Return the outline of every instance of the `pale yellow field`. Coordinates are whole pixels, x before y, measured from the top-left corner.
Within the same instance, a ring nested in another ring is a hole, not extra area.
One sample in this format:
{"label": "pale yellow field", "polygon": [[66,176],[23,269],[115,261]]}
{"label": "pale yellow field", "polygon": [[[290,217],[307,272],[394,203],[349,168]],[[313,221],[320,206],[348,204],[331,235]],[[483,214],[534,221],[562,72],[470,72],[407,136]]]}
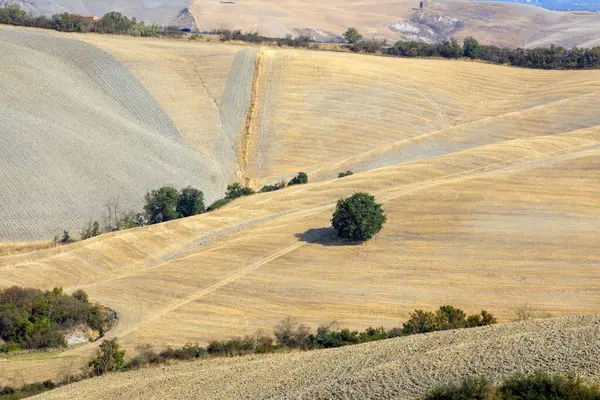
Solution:
{"label": "pale yellow field", "polygon": [[[486,308],[504,322],[513,319],[516,309],[527,304],[538,312],[555,316],[600,312],[600,184],[600,131],[596,104],[600,90],[600,71],[544,72],[463,62],[393,59],[349,54],[236,47],[210,45],[143,41],[129,47],[126,39],[89,38],[126,65],[158,101],[199,154],[220,132],[207,92],[222,94],[225,78],[220,69],[230,69],[233,57],[256,55],[256,67],[249,104],[254,119],[242,129],[237,154],[238,168],[257,186],[305,170],[313,183],[240,199],[217,212],[158,225],[109,234],[64,247],[0,257],[0,287],[19,285],[46,288],[85,289],[93,300],[117,310],[121,321],[107,336],[118,337],[130,355],[136,345],[151,343],[158,347],[225,338],[271,328],[287,315],[314,326],[333,320],[357,330],[371,325],[398,326],[414,308],[432,309],[450,303],[472,313]],[[336,241],[329,222],[337,199],[361,191],[372,192],[388,214],[388,222],[378,237],[362,245],[345,245]],[[62,352],[0,359],[0,383],[51,379],[82,366],[97,344],[88,344]],[[202,63],[196,81],[180,63]],[[328,179],[348,168],[360,173],[341,179]],[[182,96],[188,78],[197,89]]]}

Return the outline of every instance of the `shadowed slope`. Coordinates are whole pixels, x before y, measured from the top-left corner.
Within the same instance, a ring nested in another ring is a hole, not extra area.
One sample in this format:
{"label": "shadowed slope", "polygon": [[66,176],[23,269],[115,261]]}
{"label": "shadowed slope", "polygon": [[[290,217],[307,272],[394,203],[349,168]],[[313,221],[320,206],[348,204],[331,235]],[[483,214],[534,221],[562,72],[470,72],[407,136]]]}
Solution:
{"label": "shadowed slope", "polygon": [[2,27],[0,31],[2,62],[0,66],[0,102],[4,110],[0,116],[1,141],[0,196],[0,239],[48,239],[66,229],[77,232],[89,218],[101,220],[107,202],[118,199],[121,211],[141,209],[144,194],[148,189],[167,184],[182,186],[190,184],[201,187],[211,199],[222,189],[203,162],[186,148],[172,122],[142,85],[110,55],[91,45],[43,32]]}

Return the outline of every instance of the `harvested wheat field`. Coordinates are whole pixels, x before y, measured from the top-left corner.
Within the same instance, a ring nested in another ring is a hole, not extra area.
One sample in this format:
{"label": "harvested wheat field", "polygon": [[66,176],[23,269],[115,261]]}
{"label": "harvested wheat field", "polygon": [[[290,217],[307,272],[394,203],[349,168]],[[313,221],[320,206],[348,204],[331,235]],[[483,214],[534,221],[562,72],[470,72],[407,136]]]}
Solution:
{"label": "harvested wheat field", "polygon": [[[399,326],[413,309],[433,309],[449,303],[470,313],[486,309],[504,322],[512,321],[518,308],[529,305],[539,316],[563,316],[600,312],[600,174],[600,124],[596,104],[600,89],[600,71],[536,71],[457,61],[398,59],[340,53],[82,35],[57,35],[0,27],[1,47],[16,63],[2,64],[0,102],[13,106],[0,123],[9,136],[1,136],[0,159],[7,160],[0,171],[0,234],[15,237],[42,231],[48,239],[51,223],[87,223],[90,211],[107,200],[93,190],[113,195],[131,187],[131,203],[139,208],[146,190],[167,183],[196,185],[210,201],[221,195],[225,185],[237,179],[256,187],[290,177],[301,170],[309,173],[310,184],[238,199],[218,211],[156,225],[112,233],[66,246],[0,256],[0,288],[16,285],[46,288],[84,289],[92,299],[118,311],[119,323],[106,337],[117,337],[131,356],[136,346],[150,343],[160,348],[254,333],[259,329],[268,330],[288,315],[314,327],[334,320],[351,329]],[[52,379],[79,371],[99,343],[87,343],[58,352],[10,356],[0,360],[0,385]],[[329,220],[338,199],[358,192],[370,192],[382,203],[389,221],[374,239],[358,246],[337,242]],[[65,46],[106,61],[120,80],[103,84],[105,76],[60,52]],[[283,363],[288,358],[371,351],[365,346],[334,351],[271,357]],[[513,329],[508,326],[459,334],[468,336]],[[374,350],[425,338],[407,342],[391,341],[371,345]],[[342,179],[332,179],[348,168],[356,173]],[[226,366],[253,360],[216,360]],[[329,377],[322,390],[338,391]],[[424,388],[397,389],[413,396]],[[12,86],[7,83],[16,76],[25,76]],[[580,320],[574,317],[555,324],[567,324]],[[145,104],[125,97],[144,97]],[[41,204],[40,192],[51,200]]]}
{"label": "harvested wheat field", "polygon": [[388,399],[418,399],[429,387],[474,374],[486,375],[495,380],[501,380],[518,371],[532,371],[542,368],[547,371],[559,373],[577,373],[590,382],[600,382],[600,340],[600,315],[533,321],[465,330],[440,332],[335,349],[308,352],[211,360],[113,375],[74,384],[36,397],[46,399],[228,399],[234,398],[257,399],[363,399],[367,398]]}

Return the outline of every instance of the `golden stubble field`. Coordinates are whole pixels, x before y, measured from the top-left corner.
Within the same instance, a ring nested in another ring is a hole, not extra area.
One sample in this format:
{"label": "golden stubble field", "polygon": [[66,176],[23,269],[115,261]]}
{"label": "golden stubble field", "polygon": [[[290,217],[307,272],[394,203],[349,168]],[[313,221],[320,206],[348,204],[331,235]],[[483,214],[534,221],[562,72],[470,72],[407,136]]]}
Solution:
{"label": "golden stubble field", "polygon": [[[527,305],[540,314],[556,316],[600,312],[599,240],[600,214],[599,202],[600,132],[595,104],[600,88],[600,72],[544,72],[464,62],[392,59],[348,54],[225,46],[218,56],[219,45],[105,38],[84,37],[111,53],[139,79],[181,130],[185,141],[193,144],[197,125],[218,136],[218,123],[207,93],[221,93],[228,84],[218,65],[230,65],[241,50],[240,66],[253,54],[255,62],[249,103],[256,106],[253,123],[244,126],[237,164],[256,186],[306,169],[313,183],[241,199],[216,212],[169,223],[109,234],[68,246],[0,257],[0,287],[15,285],[86,290],[92,299],[119,311],[120,323],[107,337],[118,337],[130,355],[136,345],[150,343],[160,348],[254,333],[258,329],[270,330],[280,320],[290,315],[314,327],[332,320],[357,330],[373,325],[397,326],[416,308],[431,309],[450,303],[472,313],[486,308],[504,322],[513,319],[517,308]],[[337,243],[329,221],[337,199],[359,191],[373,192],[388,214],[388,224],[375,239],[359,246]],[[87,344],[61,352],[11,357],[0,362],[0,383],[51,379],[80,367],[98,344]],[[201,64],[205,53],[215,62],[197,67],[197,74],[187,76],[180,63]],[[189,79],[198,90],[200,101],[191,90],[186,96],[178,95]],[[348,168],[360,173],[341,179],[328,179]],[[202,118],[184,110],[195,106]],[[201,154],[202,137],[193,148]],[[155,47],[160,57],[150,57]]]}

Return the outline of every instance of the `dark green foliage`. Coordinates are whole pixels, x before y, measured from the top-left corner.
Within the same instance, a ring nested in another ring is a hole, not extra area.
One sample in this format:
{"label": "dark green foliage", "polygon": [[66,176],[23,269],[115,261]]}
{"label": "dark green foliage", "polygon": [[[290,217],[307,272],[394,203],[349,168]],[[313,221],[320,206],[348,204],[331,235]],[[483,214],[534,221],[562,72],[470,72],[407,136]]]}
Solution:
{"label": "dark green foliage", "polygon": [[380,231],[387,219],[381,208],[381,204],[376,203],[374,196],[367,193],[357,193],[350,197],[339,200],[332,218],[332,225],[338,232],[338,234],[341,238],[354,241],[365,241],[371,239],[374,235]]}
{"label": "dark green foliage", "polygon": [[338,174],[338,178],[342,178],[344,177],[353,175],[353,172],[352,172],[348,170],[349,171],[343,172],[341,172]]}
{"label": "dark green foliage", "polygon": [[102,375],[108,372],[118,371],[123,367],[125,351],[120,350],[120,346],[116,338],[109,340],[104,340],[99,347],[95,356],[88,364],[91,373],[96,376]]}
{"label": "dark green foliage", "polygon": [[434,313],[421,310],[416,310],[410,314],[410,319],[403,324],[402,331],[403,333],[408,335],[413,334],[433,332],[434,331],[439,330],[439,326],[438,321]]}
{"label": "dark green foliage", "polygon": [[71,237],[69,231],[65,230],[64,230],[61,238],[60,241],[61,244],[69,244],[74,242],[74,241]]}
{"label": "dark green foliage", "polygon": [[403,324],[402,331],[405,334],[425,333],[443,330],[490,325],[496,323],[496,319],[485,310],[478,314],[468,316],[461,310],[449,305],[439,307],[435,313],[418,310],[411,314],[409,320]]}
{"label": "dark green foliage", "polygon": [[353,44],[350,48],[352,51],[360,53],[368,53],[372,54],[381,52],[382,48],[382,44],[377,41],[361,41],[361,42]]}
{"label": "dark green foliage", "polygon": [[243,338],[235,338],[224,341],[212,341],[206,349],[208,354],[212,356],[235,356],[249,354],[268,353],[276,350],[272,337],[261,335],[255,336],[247,336]]}
{"label": "dark green foliage", "polygon": [[600,400],[600,392],[599,387],[588,386],[579,379],[571,376],[554,375],[543,372],[536,372],[528,375],[518,374],[509,378],[500,385],[494,385],[484,377],[467,378],[457,384],[445,384],[430,389],[425,396],[426,400],[528,400]]}
{"label": "dark green foliage", "polygon": [[80,234],[81,240],[85,240],[93,237],[98,236],[101,234],[100,226],[98,221],[97,221],[92,222],[90,219],[87,226],[83,228]]}
{"label": "dark green foliage", "polygon": [[462,328],[466,327],[466,314],[461,310],[449,305],[441,306],[439,310],[436,313],[437,321],[441,330],[454,329]]}
{"label": "dark green foliage", "polygon": [[308,177],[306,173],[304,172],[299,172],[297,176],[292,179],[288,184],[288,186],[290,186],[300,184],[307,184],[308,182]]}
{"label": "dark green foliage", "polygon": [[57,385],[50,380],[46,380],[46,381],[27,384],[19,388],[10,387],[10,386],[0,387],[0,400],[17,400],[37,395],[46,391],[54,389]]}
{"label": "dark green foliage", "polygon": [[36,289],[28,289],[15,286],[0,292],[0,338],[6,342],[0,349],[4,351],[23,349],[36,349],[62,347],[65,343],[63,331],[77,324],[85,323],[93,329],[103,332],[104,326],[104,313],[98,305],[90,304],[86,293],[80,289],[71,296],[63,294],[61,287],[46,292]]}
{"label": "dark green foliage", "polygon": [[232,199],[225,198],[216,201],[208,207],[206,211],[208,212],[216,210],[226,205],[232,201]]}
{"label": "dark green foliage", "polygon": [[497,321],[495,317],[486,311],[484,309],[480,314],[476,314],[468,316],[466,320],[466,327],[473,327],[491,325],[496,323]]}
{"label": "dark green foliage", "polygon": [[438,386],[428,391],[425,397],[426,400],[487,400],[492,389],[492,384],[486,378],[480,377],[482,378],[467,378],[460,382],[460,384],[448,384]]}
{"label": "dark green foliage", "polygon": [[552,375],[544,372],[538,372],[528,375],[517,374],[504,382],[498,389],[498,399],[507,400],[600,400],[600,389],[585,385],[581,379],[571,376]]}
{"label": "dark green foliage", "polygon": [[188,186],[187,188],[181,190],[177,203],[176,211],[183,217],[187,217],[199,214],[205,211],[203,193],[198,190]]}
{"label": "dark green foliage", "polygon": [[268,43],[275,44],[279,46],[300,47],[308,47],[313,40],[305,36],[299,36],[295,38],[288,34],[285,38],[275,38],[262,36],[255,32],[246,32],[244,33],[240,30],[233,30],[221,29],[212,31],[211,33],[219,35],[221,41],[242,41],[257,44],[264,44]]}
{"label": "dark green foliage", "polygon": [[240,197],[251,195],[255,193],[254,190],[250,189],[251,188],[244,187],[238,183],[234,183],[227,186],[227,189],[226,193],[225,198],[231,200],[236,199]]}
{"label": "dark green foliage", "polygon": [[358,31],[356,28],[349,28],[343,35],[343,36],[347,43],[354,44],[358,43],[358,42],[362,41],[363,37]]}
{"label": "dark green foliage", "polygon": [[478,41],[472,37],[468,37],[464,39],[463,46],[463,50],[464,56],[473,59],[479,58],[479,48],[480,46]]}
{"label": "dark green foliage", "polygon": [[147,193],[145,197],[146,204],[145,204],[144,209],[149,224],[154,224],[168,221],[179,218],[179,214],[177,211],[177,205],[179,194],[175,188],[169,186],[165,186],[157,190],[153,190]]}
{"label": "dark green foliage", "polygon": [[261,188],[259,192],[262,193],[276,191],[285,188],[287,185],[286,181],[283,180],[279,182],[272,185],[266,185]]}

